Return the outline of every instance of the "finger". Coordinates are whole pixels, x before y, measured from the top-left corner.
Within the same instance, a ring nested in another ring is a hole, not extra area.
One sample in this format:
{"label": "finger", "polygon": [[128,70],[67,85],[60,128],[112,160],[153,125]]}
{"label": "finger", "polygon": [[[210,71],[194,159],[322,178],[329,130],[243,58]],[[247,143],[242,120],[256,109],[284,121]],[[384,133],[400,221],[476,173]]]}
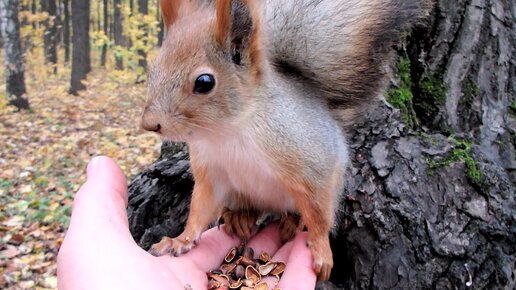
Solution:
{"label": "finger", "polygon": [[282,245],[280,237],[280,232],[279,223],[276,222],[271,224],[266,227],[252,238],[246,246],[253,248],[254,252],[254,258],[258,258],[261,253],[264,252],[268,253],[272,257],[276,252]]}
{"label": "finger", "polygon": [[[271,259],[272,262],[282,262],[286,264],[288,260],[290,254],[292,250],[294,244],[294,240],[291,240],[281,247],[274,255]],[[274,289],[278,286],[278,282],[276,277],[275,277],[268,276],[261,280],[267,283],[270,289]]]}
{"label": "finger", "polygon": [[74,200],[71,221],[69,231],[74,231],[74,229],[79,229],[81,233],[86,234],[98,235],[115,230],[129,236],[128,223],[126,210],[127,202],[127,185],[125,177],[119,167],[112,159],[102,156],[93,158],[88,166],[88,175],[86,183],[81,187]]}
{"label": "finger", "polygon": [[224,229],[225,225],[224,225],[219,228],[215,227],[203,233],[199,244],[189,252],[178,258],[179,260],[183,259],[192,261],[201,271],[207,272],[218,268],[222,263],[224,258],[232,247],[236,247],[240,244],[240,240],[238,238],[228,235]]}
{"label": "finger", "polygon": [[296,235],[296,236],[293,242],[292,248],[288,256],[286,264],[286,268],[279,283],[278,287],[285,290],[294,289],[298,290],[309,289],[314,289],[316,284],[317,277],[313,269],[313,258],[309,248],[307,246],[307,233],[303,232]]}

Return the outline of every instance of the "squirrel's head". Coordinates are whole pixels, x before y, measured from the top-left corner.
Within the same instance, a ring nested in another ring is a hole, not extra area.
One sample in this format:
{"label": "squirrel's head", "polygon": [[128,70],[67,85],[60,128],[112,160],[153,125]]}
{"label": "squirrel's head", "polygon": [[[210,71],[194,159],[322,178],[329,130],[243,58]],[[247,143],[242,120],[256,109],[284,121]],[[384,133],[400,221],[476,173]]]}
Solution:
{"label": "squirrel's head", "polygon": [[246,97],[260,81],[262,66],[262,53],[259,36],[259,12],[252,0],[161,0],[162,13],[168,32],[158,55],[149,68],[147,101],[141,122],[142,128],[159,133],[164,140],[181,141],[188,141],[197,139],[207,133],[211,133],[236,121],[253,101]]}

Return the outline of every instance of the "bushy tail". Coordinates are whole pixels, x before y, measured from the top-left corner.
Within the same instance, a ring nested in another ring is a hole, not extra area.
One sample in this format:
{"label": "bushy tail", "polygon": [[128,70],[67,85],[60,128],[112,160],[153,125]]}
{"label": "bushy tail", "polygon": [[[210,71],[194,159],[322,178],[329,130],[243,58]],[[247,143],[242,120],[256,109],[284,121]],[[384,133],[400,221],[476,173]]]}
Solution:
{"label": "bushy tail", "polygon": [[269,40],[270,54],[278,70],[301,78],[317,87],[328,101],[329,108],[338,114],[338,118],[344,121],[355,111],[378,95],[385,86],[386,64],[389,62],[392,42],[400,38],[400,32],[422,19],[432,5],[430,0],[267,0],[266,11],[270,37]]}

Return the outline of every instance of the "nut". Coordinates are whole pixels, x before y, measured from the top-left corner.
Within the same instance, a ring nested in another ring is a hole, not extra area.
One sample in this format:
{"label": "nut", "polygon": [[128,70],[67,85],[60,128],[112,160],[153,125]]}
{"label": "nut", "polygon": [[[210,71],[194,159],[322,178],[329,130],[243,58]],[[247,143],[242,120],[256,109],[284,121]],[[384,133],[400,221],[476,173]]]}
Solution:
{"label": "nut", "polygon": [[285,263],[281,262],[276,262],[275,265],[276,265],[272,271],[271,270],[270,275],[274,275],[273,276],[282,274],[284,271],[286,267]]}
{"label": "nut", "polygon": [[266,263],[270,261],[270,255],[266,252],[262,252],[259,257],[260,260],[264,262],[262,263]]}
{"label": "nut", "polygon": [[261,279],[261,276],[259,272],[252,266],[247,266],[245,273],[245,275],[246,279],[254,281],[253,282],[253,284],[254,284],[258,283]]}
{"label": "nut", "polygon": [[233,261],[237,254],[237,248],[235,247],[233,247],[227,254],[224,259],[226,263],[231,263]]}
{"label": "nut", "polygon": [[269,275],[269,274],[276,266],[276,264],[272,263],[268,262],[270,263],[268,263],[264,265],[260,265],[258,268],[258,270],[261,276],[265,276]]}
{"label": "nut", "polygon": [[266,282],[262,282],[258,284],[253,288],[256,290],[268,290],[268,286]]}

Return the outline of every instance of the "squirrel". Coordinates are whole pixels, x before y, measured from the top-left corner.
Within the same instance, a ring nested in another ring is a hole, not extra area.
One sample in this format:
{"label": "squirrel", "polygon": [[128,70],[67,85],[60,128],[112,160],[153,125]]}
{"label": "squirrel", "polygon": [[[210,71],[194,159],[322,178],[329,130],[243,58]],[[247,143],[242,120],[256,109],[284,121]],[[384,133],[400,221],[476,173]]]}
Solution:
{"label": "squirrel", "polygon": [[401,31],[420,18],[429,3],[423,0],[161,0],[162,17],[168,30],[159,53],[149,69],[147,100],[141,122],[142,128],[159,133],[164,140],[186,142],[189,148],[191,167],[195,182],[185,230],[177,238],[164,237],[149,250],[153,255],[182,255],[198,243],[202,232],[220,217],[224,220],[226,231],[246,240],[251,236],[253,227],[262,213],[274,213],[282,216],[280,223],[282,240],[286,241],[305,228],[308,232],[307,243],[315,260],[313,266],[319,280],[328,280],[333,264],[329,235],[334,227],[339,199],[343,193],[346,169],[350,163],[344,128],[366,104],[380,95],[385,86],[385,66],[391,58],[391,43],[399,38]]}

